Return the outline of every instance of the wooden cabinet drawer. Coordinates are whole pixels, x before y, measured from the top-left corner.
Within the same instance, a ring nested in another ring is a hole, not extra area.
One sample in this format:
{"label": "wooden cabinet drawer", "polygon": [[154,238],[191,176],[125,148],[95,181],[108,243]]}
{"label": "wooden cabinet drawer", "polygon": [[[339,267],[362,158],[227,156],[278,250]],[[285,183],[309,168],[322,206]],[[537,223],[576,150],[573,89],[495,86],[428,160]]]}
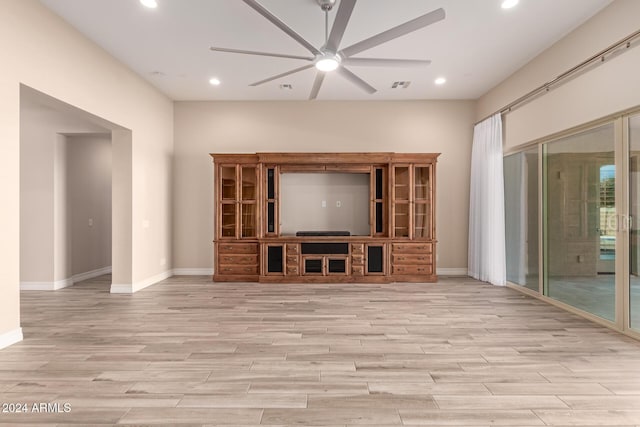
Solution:
{"label": "wooden cabinet drawer", "polygon": [[258,243],[219,243],[218,246],[218,250],[220,254],[258,254]]}
{"label": "wooden cabinet drawer", "polygon": [[258,256],[250,254],[243,254],[239,255],[235,254],[219,254],[219,265],[232,265],[230,266],[238,265],[258,265]]}
{"label": "wooden cabinet drawer", "polygon": [[296,244],[287,244],[286,247],[286,251],[288,255],[298,255],[299,253],[299,246]]}
{"label": "wooden cabinet drawer", "polygon": [[363,255],[364,253],[364,244],[360,243],[352,243],[351,246],[351,254],[354,255]]}
{"label": "wooden cabinet drawer", "polygon": [[287,255],[286,262],[287,260],[287,265],[298,265],[298,261],[299,259],[297,255]]}
{"label": "wooden cabinet drawer", "polygon": [[432,243],[392,243],[392,253],[421,253],[419,254],[426,253],[432,253]]}
{"label": "wooden cabinet drawer", "polygon": [[392,265],[392,274],[397,275],[409,275],[416,274],[423,275],[432,274],[433,269],[431,265],[424,265],[420,266],[416,265]]}
{"label": "wooden cabinet drawer", "polygon": [[258,275],[258,265],[252,266],[229,266],[223,265],[218,268],[217,274],[224,275]]}
{"label": "wooden cabinet drawer", "polygon": [[392,263],[395,264],[418,264],[416,265],[432,264],[432,254],[415,254],[393,253],[392,256]]}
{"label": "wooden cabinet drawer", "polygon": [[364,266],[362,265],[352,265],[352,275],[357,276],[363,276],[364,274]]}
{"label": "wooden cabinet drawer", "polygon": [[286,268],[287,274],[288,275],[299,275],[299,270],[298,265],[287,265],[287,270]]}
{"label": "wooden cabinet drawer", "polygon": [[352,264],[357,265],[363,265],[364,263],[364,256],[362,255],[353,255],[352,258]]}

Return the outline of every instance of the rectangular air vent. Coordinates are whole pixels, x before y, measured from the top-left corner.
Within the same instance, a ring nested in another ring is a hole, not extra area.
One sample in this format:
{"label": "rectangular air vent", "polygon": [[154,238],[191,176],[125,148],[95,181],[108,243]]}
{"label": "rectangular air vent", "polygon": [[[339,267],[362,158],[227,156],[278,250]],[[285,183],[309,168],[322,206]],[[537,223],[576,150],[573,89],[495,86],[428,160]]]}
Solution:
{"label": "rectangular air vent", "polygon": [[291,84],[280,84],[279,87],[282,90],[292,90],[293,88]]}
{"label": "rectangular air vent", "polygon": [[395,89],[400,88],[406,89],[412,83],[409,81],[396,81],[392,84],[391,88]]}

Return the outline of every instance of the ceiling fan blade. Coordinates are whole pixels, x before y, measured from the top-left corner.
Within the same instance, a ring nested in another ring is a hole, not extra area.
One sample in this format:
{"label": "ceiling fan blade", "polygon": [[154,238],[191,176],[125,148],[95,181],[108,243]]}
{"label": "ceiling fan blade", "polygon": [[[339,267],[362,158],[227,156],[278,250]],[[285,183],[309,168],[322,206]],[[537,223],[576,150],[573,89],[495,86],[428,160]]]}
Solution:
{"label": "ceiling fan blade", "polygon": [[280,29],[303,46],[308,50],[315,55],[322,53],[307,41],[301,36],[283,22],[255,0],[243,0],[246,4],[255,10]]}
{"label": "ceiling fan blade", "polygon": [[323,72],[318,72],[316,75],[312,89],[308,100],[312,100],[316,99],[325,77],[325,73]]}
{"label": "ceiling fan blade", "polygon": [[445,13],[444,9],[440,8],[433,11],[405,23],[378,34],[359,42],[344,49],[339,53],[344,57],[348,57],[369,49],[427,26],[437,22],[445,18]]}
{"label": "ceiling fan blade", "polygon": [[314,64],[309,64],[280,74],[251,84],[248,86],[257,86],[267,82],[275,80],[279,78],[299,72],[310,68],[314,67]]}
{"label": "ceiling fan blade", "polygon": [[351,15],[356,2],[356,0],[341,0],[331,31],[326,44],[326,49],[331,52],[335,53],[337,52]]}
{"label": "ceiling fan blade", "polygon": [[336,71],[342,76],[356,85],[365,91],[370,94],[377,92],[378,91],[363,80],[350,71],[341,65]]}
{"label": "ceiling fan blade", "polygon": [[342,64],[353,66],[362,66],[385,67],[423,67],[431,64],[430,60],[397,59],[368,58],[345,58],[342,62]]}
{"label": "ceiling fan blade", "polygon": [[254,55],[263,56],[284,58],[297,59],[311,61],[315,58],[312,57],[308,57],[293,55],[274,53],[263,52],[233,49],[217,47],[210,47],[211,52],[212,51],[242,54]]}

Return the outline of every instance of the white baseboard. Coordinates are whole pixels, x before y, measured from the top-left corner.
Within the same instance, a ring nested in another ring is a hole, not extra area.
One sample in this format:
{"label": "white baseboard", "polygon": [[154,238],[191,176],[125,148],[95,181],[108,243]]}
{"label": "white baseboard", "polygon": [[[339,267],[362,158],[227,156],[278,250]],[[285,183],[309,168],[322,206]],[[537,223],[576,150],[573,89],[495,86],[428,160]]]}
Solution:
{"label": "white baseboard", "polygon": [[65,288],[71,286],[75,283],[71,277],[66,279],[60,280],[52,282],[20,282],[20,291],[53,291]]}
{"label": "white baseboard", "polygon": [[436,272],[438,276],[468,276],[468,269],[466,268],[440,268],[436,267]]}
{"label": "white baseboard", "polygon": [[173,276],[184,276],[205,275],[213,275],[213,268],[177,268],[173,270]]}
{"label": "white baseboard", "polygon": [[22,328],[17,328],[13,330],[0,335],[0,350],[14,344],[23,340]]}
{"label": "white baseboard", "polygon": [[106,267],[86,272],[77,274],[69,278],[64,279],[52,282],[20,282],[20,291],[53,291],[72,286],[76,283],[106,274],[110,274],[112,271],[112,266]]}
{"label": "white baseboard", "polygon": [[112,266],[107,266],[109,267],[105,267],[82,273],[77,274],[72,276],[73,283],[77,283],[86,280],[101,276],[107,274],[112,274]]}
{"label": "white baseboard", "polygon": [[138,282],[131,284],[114,284],[112,283],[110,291],[111,293],[132,294],[141,290],[156,283],[166,279],[173,275],[173,270],[167,270],[167,271]]}

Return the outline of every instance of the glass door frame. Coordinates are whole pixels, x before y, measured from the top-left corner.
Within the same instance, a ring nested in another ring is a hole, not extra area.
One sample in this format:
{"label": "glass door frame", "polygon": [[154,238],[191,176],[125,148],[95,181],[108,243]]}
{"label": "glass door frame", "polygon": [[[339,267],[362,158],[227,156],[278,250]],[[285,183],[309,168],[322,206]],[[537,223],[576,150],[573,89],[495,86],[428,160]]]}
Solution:
{"label": "glass door frame", "polygon": [[[538,154],[538,257],[540,261],[538,266],[539,280],[538,293],[516,283],[508,282],[508,286],[571,312],[640,340],[640,329],[631,329],[630,252],[630,234],[632,222],[640,224],[640,218],[630,218],[630,172],[629,168],[630,150],[630,118],[640,114],[640,108],[634,108],[627,111],[558,133],[504,152],[503,157],[530,150],[537,145]],[[546,276],[548,265],[548,237],[546,191],[546,169],[545,145],[561,139],[600,127],[607,124],[613,124],[614,132],[614,150],[616,187],[615,192],[616,239],[615,248],[616,253],[615,266],[615,318],[613,322],[578,308],[554,299],[548,296]]]}

